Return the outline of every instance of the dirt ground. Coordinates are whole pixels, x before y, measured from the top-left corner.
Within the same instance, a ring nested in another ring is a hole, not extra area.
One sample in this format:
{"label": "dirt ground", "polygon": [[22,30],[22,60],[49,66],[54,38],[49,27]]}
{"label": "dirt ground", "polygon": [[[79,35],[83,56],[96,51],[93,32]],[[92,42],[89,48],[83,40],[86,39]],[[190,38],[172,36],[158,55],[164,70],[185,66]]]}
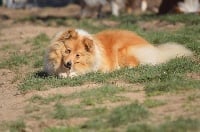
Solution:
{"label": "dirt ground", "polygon": [[[68,8],[56,9],[45,9],[47,10],[34,9],[29,11],[27,10],[9,10],[4,8],[0,8],[0,47],[6,44],[15,42],[13,43],[19,46],[19,52],[28,52],[32,49],[27,45],[23,45],[24,41],[29,38],[33,38],[41,33],[45,33],[51,38],[59,31],[65,28],[64,26],[55,27],[51,26],[36,25],[32,23],[20,23],[15,21],[21,18],[24,18],[30,15],[36,15],[42,17],[48,16],[57,17],[69,16],[69,17],[73,16],[75,17],[79,15],[80,9],[79,7],[73,7],[73,10]],[[55,94],[64,94],[68,95],[74,92],[90,89],[99,84],[87,84],[82,86],[76,87],[61,88],[57,89],[52,89],[45,91],[30,91],[25,94],[21,94],[17,87],[20,82],[20,80],[15,81],[20,72],[22,79],[26,73],[31,72],[31,69],[22,67],[17,73],[8,69],[0,69],[0,122],[14,121],[25,114],[25,109],[29,103],[27,100],[33,96],[38,95],[44,97]],[[200,117],[200,110],[199,101],[195,101],[192,105],[196,106],[197,110],[191,113],[186,111],[182,107],[185,102],[187,102],[187,97],[191,95],[197,94],[200,95],[199,90],[197,93],[194,91],[189,92],[177,94],[174,96],[168,95],[152,97],[153,99],[157,99],[169,102],[165,105],[160,107],[150,109],[153,114],[155,114],[155,117],[151,119],[151,122],[157,123],[163,120],[167,116],[181,116],[188,115],[192,117]],[[44,120],[38,123],[37,121],[27,118],[26,120],[28,127],[27,131],[35,131],[40,130],[40,127],[62,124],[75,125],[87,121],[87,118],[76,118],[68,120],[68,122],[58,122],[55,120]],[[143,102],[147,98],[145,94],[143,86],[141,85],[130,84],[130,86],[128,87],[133,87],[140,92],[126,93],[121,95],[127,97],[133,100],[139,100],[139,102]],[[110,107],[115,107],[123,103],[119,103],[105,104]],[[0,52],[0,59],[6,59],[8,55]],[[78,99],[70,103],[79,103]],[[117,85],[129,85],[129,84],[120,83]],[[145,26],[144,28],[148,28],[147,25],[141,24]],[[191,74],[187,76],[192,76]]]}

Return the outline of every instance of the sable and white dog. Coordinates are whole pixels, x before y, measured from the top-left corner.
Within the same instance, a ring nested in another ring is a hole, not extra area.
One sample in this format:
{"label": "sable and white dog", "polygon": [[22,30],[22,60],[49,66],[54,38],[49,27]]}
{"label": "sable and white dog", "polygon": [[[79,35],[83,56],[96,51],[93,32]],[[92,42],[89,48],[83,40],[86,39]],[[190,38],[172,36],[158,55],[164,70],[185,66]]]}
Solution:
{"label": "sable and white dog", "polygon": [[63,78],[67,77],[71,77],[92,72],[100,71],[101,72],[110,72],[117,69],[124,67],[128,67],[133,68],[139,65],[147,65],[145,64],[154,65],[164,63],[174,58],[184,56],[190,56],[193,54],[190,50],[179,44],[173,43],[168,43],[157,46],[157,47],[152,45],[147,41],[133,32],[125,30],[107,30],[100,32],[96,34],[90,34],[84,30],[78,29],[67,29],[67,30],[58,34],[54,39],[51,44],[48,48],[45,56],[45,60],[44,71],[51,75],[56,75]]}

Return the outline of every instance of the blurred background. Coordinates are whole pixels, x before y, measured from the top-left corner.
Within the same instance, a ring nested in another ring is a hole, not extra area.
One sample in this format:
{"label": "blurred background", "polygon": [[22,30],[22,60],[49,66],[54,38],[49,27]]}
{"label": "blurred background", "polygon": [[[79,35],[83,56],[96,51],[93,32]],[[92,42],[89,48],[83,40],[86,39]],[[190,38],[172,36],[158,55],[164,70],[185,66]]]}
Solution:
{"label": "blurred background", "polygon": [[[88,17],[91,18],[98,18],[105,17],[109,15],[118,16],[123,13],[132,14],[136,14],[149,13],[149,12],[157,14],[176,13],[199,13],[200,11],[199,0],[153,0],[155,1],[149,0],[0,0],[0,4],[4,7],[11,9],[37,10],[35,9],[38,8],[51,7],[62,8],[66,7],[70,8],[61,10],[66,13],[66,16],[70,15],[70,16],[82,18]],[[53,12],[59,15],[60,11],[59,13],[55,12]],[[51,14],[50,12],[47,13]]]}

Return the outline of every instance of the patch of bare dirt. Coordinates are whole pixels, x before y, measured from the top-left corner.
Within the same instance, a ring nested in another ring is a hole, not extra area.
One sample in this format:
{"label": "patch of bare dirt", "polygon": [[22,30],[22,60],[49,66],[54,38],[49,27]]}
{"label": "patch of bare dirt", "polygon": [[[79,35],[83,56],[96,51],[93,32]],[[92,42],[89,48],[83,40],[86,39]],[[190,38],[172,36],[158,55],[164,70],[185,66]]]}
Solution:
{"label": "patch of bare dirt", "polygon": [[[153,99],[160,100],[166,102],[166,104],[164,105],[153,108],[150,109],[150,111],[153,115],[151,119],[150,118],[151,123],[153,122],[157,124],[162,123],[167,118],[171,119],[175,119],[178,117],[186,117],[195,118],[199,118],[200,116],[199,111],[200,113],[200,102],[199,104],[200,99],[200,98],[198,98],[194,101],[189,102],[188,99],[188,97],[198,93],[200,96],[200,92],[199,90],[191,91],[193,90],[185,92],[184,93],[164,95],[159,96],[151,97]],[[187,109],[188,105],[191,108]],[[197,101],[198,99],[199,101]]]}
{"label": "patch of bare dirt", "polygon": [[0,118],[1,116],[0,121],[7,120],[14,120],[17,115],[23,111],[23,105],[24,107],[23,99],[21,99],[17,100],[15,94],[16,96],[17,91],[19,91],[15,88],[16,86],[16,84],[12,82],[15,76],[15,73],[9,70],[5,69],[0,69]]}
{"label": "patch of bare dirt", "polygon": [[188,73],[187,76],[188,77],[196,80],[200,80],[200,73]]}
{"label": "patch of bare dirt", "polygon": [[80,125],[89,120],[87,119],[89,118],[80,118],[82,117],[78,118],[78,117],[76,118],[71,118],[67,120],[62,120],[50,119],[46,120],[48,119],[41,120],[43,121],[31,120],[27,120],[26,122],[27,128],[25,130],[28,132],[33,132],[40,131],[45,128],[49,128],[53,126],[59,127],[60,126],[72,127],[78,125]]}
{"label": "patch of bare dirt", "polygon": [[103,20],[102,23],[103,24],[106,26],[113,27],[117,27],[120,23],[120,22],[109,20]]}
{"label": "patch of bare dirt", "polygon": [[[1,89],[2,92],[0,94],[0,102],[1,106],[0,113],[1,116],[0,121],[6,121],[18,119],[16,118],[24,114],[24,107],[28,105],[28,101],[27,100],[31,98],[33,96],[38,95],[44,97],[46,97],[58,94],[67,95],[71,94],[75,92],[80,92],[80,91],[89,89],[93,88],[98,85],[92,84],[88,84],[86,85],[85,85],[77,87],[66,87],[50,89],[46,91],[32,91],[24,95],[17,95],[15,94],[19,91],[16,88],[12,87],[9,89]],[[72,101],[71,103],[73,103]]]}
{"label": "patch of bare dirt", "polygon": [[58,32],[65,29],[64,27],[56,27],[58,28],[50,27],[39,26],[27,24],[20,25],[22,24],[18,24],[13,26],[0,30],[1,35],[0,38],[0,42],[7,43],[21,44],[22,43],[26,41],[27,39],[36,37],[38,35],[42,33],[44,33],[48,35],[51,38]]}
{"label": "patch of bare dirt", "polygon": [[31,91],[25,94],[24,96],[27,98],[31,98],[33,96],[37,95],[39,96],[46,97],[58,94],[66,95],[66,96],[71,94],[73,93],[80,92],[86,90],[91,89],[95,87],[99,87],[99,85],[95,84],[87,84],[83,85],[74,87],[62,87],[50,89],[46,91]]}
{"label": "patch of bare dirt", "polygon": [[11,19],[15,20],[20,19],[22,19],[26,17],[32,16],[44,18],[44,19],[48,17],[53,17],[57,18],[64,17],[76,17],[80,15],[80,6],[74,4],[70,4],[70,5],[60,8],[41,8],[23,9],[11,9],[0,7],[0,19],[6,20]]}
{"label": "patch of bare dirt", "polygon": [[179,22],[175,23],[171,23],[164,21],[156,20],[152,20],[154,21],[142,22],[138,22],[138,24],[142,29],[150,31],[175,31],[185,26],[185,24]]}

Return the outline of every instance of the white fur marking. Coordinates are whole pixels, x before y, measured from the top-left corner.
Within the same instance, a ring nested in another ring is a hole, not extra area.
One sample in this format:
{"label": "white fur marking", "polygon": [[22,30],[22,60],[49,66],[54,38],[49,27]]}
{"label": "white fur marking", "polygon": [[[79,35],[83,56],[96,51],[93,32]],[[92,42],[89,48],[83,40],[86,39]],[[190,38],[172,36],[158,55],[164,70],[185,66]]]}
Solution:
{"label": "white fur marking", "polygon": [[140,62],[140,63],[144,65],[145,64],[156,65],[162,63],[164,63],[170,60],[171,59],[178,57],[182,57],[183,56],[188,57],[186,56],[191,56],[193,55],[191,51],[183,46],[183,45],[178,44],[174,43],[167,43],[165,44],[160,45],[157,47],[152,46],[138,47],[134,47],[128,51],[135,56]]}
{"label": "white fur marking", "polygon": [[100,66],[102,62],[102,57],[101,52],[102,52],[100,47],[96,44],[95,45],[94,43],[95,49],[94,53],[95,51],[95,56],[94,61],[95,59],[93,67],[93,71],[98,71]]}
{"label": "white fur marking", "polygon": [[183,11],[185,13],[191,13],[200,11],[200,5],[199,0],[186,0],[183,2],[179,2],[178,5],[181,11]]}
{"label": "white fur marking", "polygon": [[77,76],[76,72],[70,72],[69,77],[73,78],[73,77]]}
{"label": "white fur marking", "polygon": [[84,36],[89,36],[87,37],[91,36],[88,32],[82,29],[77,29],[74,31],[78,32],[79,35]]}
{"label": "white fur marking", "polygon": [[119,6],[115,1],[111,1],[112,15],[117,16],[119,16]]}
{"label": "white fur marking", "polygon": [[76,31],[77,31],[79,35],[88,37],[89,39],[93,40],[94,44],[94,48],[95,52],[94,51],[95,55],[94,60],[95,60],[92,68],[92,71],[98,71],[99,69],[100,64],[101,66],[102,60],[101,62],[102,55],[101,54],[102,50],[101,47],[99,47],[97,43],[99,42],[95,42],[95,41],[92,37],[87,31],[80,29],[76,29]]}
{"label": "white fur marking", "polygon": [[66,73],[60,73],[57,75],[61,78],[67,78],[68,76],[68,74]]}
{"label": "white fur marking", "polygon": [[141,7],[141,9],[144,13],[147,9],[148,5],[146,0],[142,0]]}

